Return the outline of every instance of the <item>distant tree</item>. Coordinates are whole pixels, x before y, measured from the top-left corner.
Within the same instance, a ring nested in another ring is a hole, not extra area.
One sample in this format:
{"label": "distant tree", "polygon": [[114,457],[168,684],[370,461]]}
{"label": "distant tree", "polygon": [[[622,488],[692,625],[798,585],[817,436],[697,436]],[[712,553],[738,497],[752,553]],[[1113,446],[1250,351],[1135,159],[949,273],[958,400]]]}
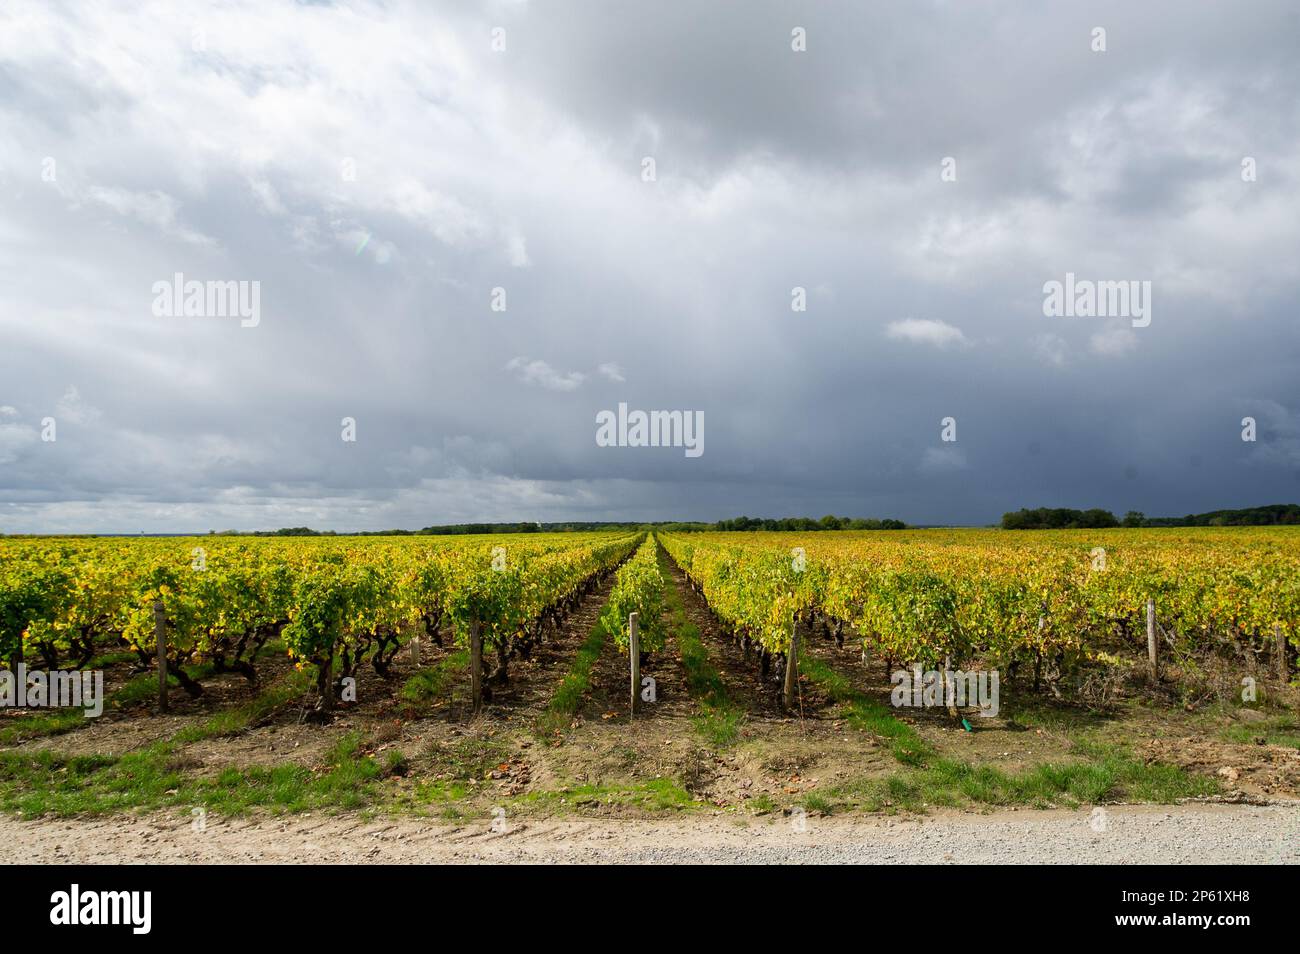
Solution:
{"label": "distant tree", "polygon": [[717,521],[711,528],[720,531],[772,531],[799,532],[856,529],[904,529],[907,524],[897,520],[856,519],[827,515],[819,520],[806,517],[766,518],[750,518],[745,516]]}
{"label": "distant tree", "polygon": [[1111,512],[1098,508],[1083,511],[1065,508],[1038,508],[1033,510],[1025,509],[1004,514],[1001,523],[1002,529],[1013,530],[1036,529],[1089,529],[1110,528],[1119,526],[1119,522]]}
{"label": "distant tree", "polygon": [[1004,513],[1001,522],[1002,529],[1007,530],[1020,530],[1029,528],[1030,516],[1030,511],[1023,509],[1019,511]]}
{"label": "distant tree", "polygon": [[1076,526],[1081,528],[1090,529],[1112,528],[1119,526],[1119,522],[1111,512],[1095,508],[1085,511],[1080,517]]}

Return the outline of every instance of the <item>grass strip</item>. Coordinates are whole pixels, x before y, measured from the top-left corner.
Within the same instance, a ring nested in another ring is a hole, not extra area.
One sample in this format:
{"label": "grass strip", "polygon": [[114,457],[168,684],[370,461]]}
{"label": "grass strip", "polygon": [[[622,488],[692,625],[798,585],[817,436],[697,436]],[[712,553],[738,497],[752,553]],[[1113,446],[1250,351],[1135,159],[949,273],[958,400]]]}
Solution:
{"label": "grass strip", "polygon": [[603,806],[630,806],[648,810],[682,810],[700,807],[701,803],[691,796],[681,784],[671,779],[659,778],[644,782],[625,784],[578,784],[531,792],[516,797],[513,803],[528,807],[553,807],[557,809],[592,808]]}
{"label": "grass strip", "polygon": [[896,717],[889,707],[871,698],[853,686],[847,677],[835,670],[825,662],[809,654],[801,654],[799,669],[833,701],[847,708],[846,723],[856,729],[872,733],[886,742],[895,758],[904,765],[924,766],[934,754],[933,750],[921,737],[914,727]]}
{"label": "grass strip", "polygon": [[[723,679],[710,660],[708,651],[701,639],[699,628],[687,618],[684,604],[676,582],[667,567],[663,567],[665,579],[670,583],[665,589],[665,606],[670,618],[669,626],[675,636],[680,660],[686,672],[689,693],[698,701],[701,712],[692,722],[697,733],[714,746],[724,747],[734,742],[739,736],[739,728],[744,716],[743,710],[730,699]],[[661,554],[661,564],[665,557]]]}
{"label": "grass strip", "polygon": [[537,719],[537,730],[540,735],[550,740],[556,740],[570,724],[591,684],[591,672],[606,643],[608,635],[604,625],[598,617],[584,642],[579,649],[570,668],[555,690],[544,713]]}
{"label": "grass strip", "polygon": [[171,807],[200,808],[223,814],[239,814],[255,808],[277,812],[296,812],[310,809],[341,810],[361,808],[372,800],[376,782],[385,771],[378,761],[361,752],[361,734],[353,732],[341,738],[326,755],[323,766],[228,767],[211,777],[193,778],[184,776],[185,762],[172,743],[159,743],[119,756],[68,756],[46,751],[36,753],[0,752],[0,808],[28,817],[98,815],[129,810],[151,810]]}
{"label": "grass strip", "polygon": [[[26,740],[63,734],[81,727],[87,720],[81,706],[24,713],[11,718],[12,724],[0,727],[0,745],[11,745]],[[133,677],[107,697],[104,708],[120,709],[153,702],[157,697],[157,671],[146,671]],[[227,717],[232,728],[212,731],[195,737],[201,738],[234,733],[261,719],[256,708],[276,699],[271,709],[292,700],[280,698],[273,692],[267,700],[257,699],[241,708],[251,713],[241,726],[239,711],[213,717],[214,724]],[[111,665],[137,664],[139,657],[132,652],[114,652],[95,657],[84,671],[103,669]],[[186,674],[196,682],[209,678],[217,672],[212,663],[201,663],[184,667]],[[283,644],[273,639],[258,652],[258,659],[284,654]],[[180,684],[173,674],[168,677],[169,688],[178,688]],[[310,686],[304,685],[297,692],[303,693]]]}
{"label": "grass strip", "polygon": [[443,700],[451,701],[456,686],[464,682],[470,663],[469,649],[461,649],[453,652],[435,664],[423,668],[408,678],[400,692],[404,715],[414,716]]}
{"label": "grass strip", "polygon": [[847,724],[886,739],[895,758],[912,770],[881,778],[864,779],[807,794],[802,802],[805,809],[827,812],[847,807],[871,812],[895,808],[919,812],[930,806],[988,805],[1073,806],[1119,800],[1164,803],[1213,794],[1220,789],[1216,780],[1166,764],[1144,762],[1131,756],[1122,746],[1093,742],[1086,737],[1073,739],[1074,761],[1036,764],[1017,773],[951,758],[941,758],[912,726],[898,719],[888,707],[853,687],[848,679],[821,660],[807,655],[800,661],[801,671],[834,701],[848,707]]}
{"label": "grass strip", "polygon": [[961,807],[972,805],[995,806],[1068,807],[1109,802],[1172,803],[1185,799],[1208,796],[1220,791],[1216,779],[1188,773],[1172,765],[1142,762],[1118,746],[1081,744],[1076,747],[1085,758],[1074,762],[1038,764],[1018,772],[1007,772],[990,765],[975,765],[955,759],[936,759],[927,767],[882,778],[863,779],[811,792],[802,799],[804,809],[826,813],[844,810],[884,811],[901,810],[920,812],[932,806]]}
{"label": "grass strip", "polygon": [[315,683],[311,673],[294,669],[283,676],[249,702],[215,714],[200,724],[187,727],[177,732],[173,738],[176,743],[185,744],[206,739],[236,735],[258,724],[280,708],[301,698]]}
{"label": "grass strip", "polygon": [[[83,707],[67,707],[28,712],[10,718],[12,723],[0,729],[0,745],[11,745],[22,741],[68,733],[90,722]],[[104,708],[126,708],[156,699],[158,688],[157,672],[144,672],[134,677],[106,698]],[[213,669],[209,664],[186,667],[186,673],[195,681],[212,675]],[[169,678],[169,687],[179,687],[180,683],[173,676]],[[132,655],[127,661],[136,661]]]}

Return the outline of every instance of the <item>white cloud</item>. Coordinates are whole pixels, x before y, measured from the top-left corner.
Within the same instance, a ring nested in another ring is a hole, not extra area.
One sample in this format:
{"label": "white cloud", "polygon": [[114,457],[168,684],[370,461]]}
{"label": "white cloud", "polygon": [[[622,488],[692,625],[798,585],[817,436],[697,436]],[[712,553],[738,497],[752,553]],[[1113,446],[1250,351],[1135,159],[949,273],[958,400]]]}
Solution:
{"label": "white cloud", "polygon": [[351,252],[356,257],[371,256],[378,264],[388,264],[397,254],[397,247],[391,242],[377,238],[370,231],[341,222],[333,222],[332,226],[334,230],[334,236],[339,245]]}
{"label": "white cloud", "polygon": [[104,206],[125,217],[155,228],[165,236],[198,245],[215,245],[214,239],[178,223],[180,204],[174,197],[157,190],[141,192],[115,187],[91,186],[82,193],[82,197]]}
{"label": "white cloud", "polygon": [[909,319],[892,322],[886,328],[886,335],[892,339],[944,348],[956,345],[967,345],[969,341],[960,329],[943,321],[924,319]]}
{"label": "white cloud", "polygon": [[288,211],[274,187],[267,180],[260,178],[250,178],[248,182],[249,188],[267,213],[273,215],[285,215]]}
{"label": "white cloud", "polygon": [[57,421],[67,421],[78,425],[93,423],[101,417],[101,410],[84,402],[76,386],[69,386],[56,406],[55,416]]}
{"label": "white cloud", "polygon": [[1062,337],[1052,334],[1042,334],[1035,337],[1032,341],[1034,353],[1042,362],[1058,367],[1065,366],[1067,360],[1068,348],[1067,342]]}
{"label": "white cloud", "polygon": [[626,380],[624,372],[621,366],[613,362],[606,362],[599,365],[597,372],[610,381],[617,383],[621,383]]}
{"label": "white cloud", "polygon": [[537,386],[550,390],[566,392],[576,390],[584,381],[587,376],[580,372],[560,373],[544,360],[516,357],[507,363],[506,370],[517,372],[517,378],[524,384]]}
{"label": "white cloud", "polygon": [[512,266],[518,268],[526,268],[532,264],[528,254],[526,239],[522,234],[512,229],[508,231],[505,240],[507,259]]}
{"label": "white cloud", "polygon": [[1093,334],[1089,341],[1090,349],[1096,354],[1108,357],[1122,357],[1137,348],[1138,340],[1136,333],[1131,328],[1115,328]]}

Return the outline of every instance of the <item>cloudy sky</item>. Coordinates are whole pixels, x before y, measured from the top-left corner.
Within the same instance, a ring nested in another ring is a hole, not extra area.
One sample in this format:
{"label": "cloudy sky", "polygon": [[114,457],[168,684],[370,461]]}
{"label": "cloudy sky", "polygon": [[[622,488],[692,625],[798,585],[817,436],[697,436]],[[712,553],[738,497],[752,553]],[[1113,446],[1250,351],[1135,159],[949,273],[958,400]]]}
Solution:
{"label": "cloudy sky", "polygon": [[[1300,8],[1288,0],[1099,2],[743,2],[107,3],[7,0],[0,8],[0,531],[177,531],[298,525],[349,530],[476,520],[639,519],[842,514],[934,523],[986,523],[1019,506],[1093,506],[1168,514],[1300,500]],[[618,406],[704,412],[704,449],[597,446],[596,413]],[[1087,280],[1151,282],[1151,319],[1044,316],[1044,284],[1070,273]],[[156,314],[154,284],[185,280],[259,282],[259,318]],[[1241,440],[1245,416],[1257,419],[1258,440]],[[940,439],[945,417],[956,419],[956,442]]]}

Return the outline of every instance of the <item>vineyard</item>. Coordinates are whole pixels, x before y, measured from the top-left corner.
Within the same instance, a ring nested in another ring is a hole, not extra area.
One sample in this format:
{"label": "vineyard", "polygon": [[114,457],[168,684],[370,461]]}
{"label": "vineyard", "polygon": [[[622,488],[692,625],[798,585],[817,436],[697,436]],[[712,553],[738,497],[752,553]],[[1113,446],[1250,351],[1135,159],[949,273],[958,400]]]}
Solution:
{"label": "vineyard", "polygon": [[[415,801],[472,802],[485,776],[502,797],[564,804],[591,779],[620,778],[609,798],[655,807],[764,805],[801,794],[820,777],[872,776],[846,805],[894,805],[885,771],[1003,771],[1102,750],[1108,797],[1167,797],[1205,790],[1205,782],[1142,781],[1180,753],[1156,747],[1141,761],[1122,754],[1133,739],[1116,706],[1135,699],[1160,714],[1151,740],[1210,731],[1200,719],[1235,720],[1242,677],[1258,682],[1270,708],[1246,746],[1236,726],[1216,726],[1198,760],[1255,759],[1262,791],[1290,791],[1299,783],[1291,680],[1300,616],[1300,534],[1284,529],[1003,532],[994,531],[646,532],[529,533],[447,537],[269,538],[0,538],[0,654],[10,671],[108,669],[113,691],[103,725],[7,710],[0,764],[0,798],[30,798],[30,791],[70,790],[34,811],[67,811],[97,785],[24,745],[53,746],[129,760],[143,726],[160,774],[189,746],[224,738],[220,782],[159,782],[157,799],[220,804],[219,796],[299,805],[273,774],[255,797],[245,791],[260,771],[248,756],[290,731],[297,759],[323,759],[297,777],[304,793],[345,771],[362,773],[344,787],[376,796],[377,755],[389,749],[391,784]],[[1016,715],[963,721],[955,710],[901,712],[888,706],[890,672],[913,667],[999,671]],[[1113,744],[1018,737],[1028,719],[1084,725],[1103,708],[1117,726]],[[1093,791],[1068,773],[1051,775],[1046,795],[1010,774],[963,797],[1040,800]],[[93,805],[118,804],[111,760]],[[542,768],[557,790],[541,792],[533,772]],[[330,783],[322,804],[349,803]]]}
{"label": "vineyard", "polygon": [[849,533],[816,535],[720,533],[665,536],[663,543],[732,634],[759,653],[765,670],[788,650],[795,623],[819,627],[842,645],[847,631],[890,665],[981,664],[1010,674],[1032,669],[1035,687],[1047,680],[1058,692],[1100,666],[1122,670],[1163,657],[1188,664],[1214,656],[1246,663],[1271,653],[1284,680],[1300,626],[1300,534],[1286,530],[1044,532],[1026,541],[993,531],[915,531],[891,534]]}
{"label": "vineyard", "polygon": [[644,534],[519,534],[447,544],[442,541],[202,541],[45,540],[0,542],[0,655],[12,665],[31,658],[52,671],[64,665],[85,668],[98,653],[125,645],[146,667],[156,660],[194,696],[203,688],[186,674],[187,665],[209,660],[217,672],[236,671],[256,681],[256,659],[269,638],[279,637],[296,665],[314,667],[323,711],[332,708],[340,684],[366,662],[383,675],[399,649],[413,637],[441,642],[444,625],[452,639],[474,651],[475,700],[490,692],[480,674],[484,654],[495,654],[495,678],[507,679],[510,658],[527,655],[548,626],[553,627],[599,579],[635,550]]}

